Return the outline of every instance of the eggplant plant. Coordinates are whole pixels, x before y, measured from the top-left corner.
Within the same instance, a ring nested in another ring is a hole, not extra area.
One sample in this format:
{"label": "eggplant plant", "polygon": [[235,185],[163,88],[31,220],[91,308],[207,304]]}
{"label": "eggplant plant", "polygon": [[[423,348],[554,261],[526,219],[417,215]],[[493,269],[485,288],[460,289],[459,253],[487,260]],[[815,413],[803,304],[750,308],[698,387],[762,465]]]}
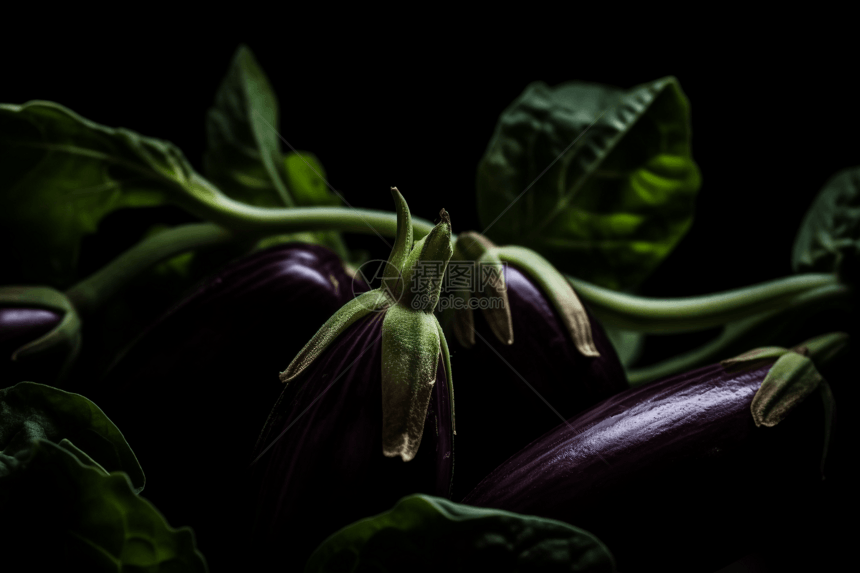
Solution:
{"label": "eggplant plant", "polygon": [[[618,556],[622,571],[648,559],[662,568],[707,569],[737,553],[764,520],[787,522],[824,435],[806,430],[825,427],[807,394],[817,388],[832,406],[826,386],[800,354],[818,350],[774,351],[716,366],[714,361],[760,346],[784,346],[808,334],[844,329],[855,335],[856,225],[860,169],[848,169],[826,184],[799,232],[792,259],[797,275],[733,291],[680,299],[651,299],[633,293],[690,229],[701,177],[691,151],[689,102],[672,76],[626,89],[585,82],[533,84],[503,113],[478,169],[475,194],[482,233],[453,234],[445,210],[438,225],[412,216],[395,190],[396,212],[344,207],[315,154],[282,150],[275,91],[248,48],[241,45],[208,111],[202,173],[172,143],[92,121],[53,101],[0,104],[0,231],[11,248],[0,288],[0,389],[20,402],[3,410],[0,426],[6,475],[0,475],[0,510],[19,517],[35,506],[28,528],[48,514],[60,527],[43,530],[44,544],[76,548],[64,566],[196,570],[206,567],[189,530],[174,531],[141,494],[138,471],[104,454],[94,442],[38,425],[47,418],[38,406],[45,396],[102,428],[105,412],[128,433],[149,478],[146,492],[169,522],[190,524],[215,570],[247,569],[251,563],[301,566],[318,542],[352,521],[385,510],[406,494],[463,497],[514,506],[526,512],[519,516],[459,508],[445,501],[406,502],[405,513],[479,517],[503,523],[550,511],[577,527],[592,527]],[[243,250],[282,244],[225,266],[176,303],[119,356],[106,379],[96,379],[78,351],[100,353],[98,332],[111,336],[108,299],[141,310],[131,284],[150,296],[143,273],[165,270],[191,278],[189,261],[211,246]],[[94,273],[81,263],[84,240],[100,244],[112,239],[101,223],[120,209],[142,214],[145,207],[175,207],[199,222],[158,231],[153,220],[146,238]],[[470,307],[445,313],[436,282],[408,290],[429,262],[447,279],[460,261],[506,267],[485,289],[454,289],[460,302],[504,301],[496,308]],[[724,326],[723,335],[700,349],[642,369],[631,361],[643,335],[679,333]],[[356,262],[340,232],[396,238],[379,290],[362,285],[343,264]],[[351,537],[346,528],[329,540],[350,538],[331,567],[361,543],[386,548],[385,536]],[[33,390],[24,379],[65,384],[105,407],[97,411],[78,394]],[[707,520],[727,513],[756,516],[738,525],[735,538]],[[466,544],[506,545],[513,528],[472,536]],[[458,372],[458,431],[455,437],[452,365]],[[576,551],[559,551],[553,564],[576,566]],[[825,311],[836,312],[836,328],[812,324]],[[835,396],[850,405],[854,385],[838,384]],[[127,447],[110,431],[106,443],[124,453]],[[105,551],[88,551],[106,531]],[[153,547],[165,560],[139,558]],[[414,557],[439,548],[426,542]],[[450,526],[461,533],[476,521]],[[564,541],[553,537],[540,551]]]}
{"label": "eggplant plant", "polygon": [[835,410],[831,388],[815,368],[846,348],[847,336],[839,333],[810,340],[789,350],[777,347],[757,349],[718,363],[614,395],[546,433],[495,469],[464,499],[463,503],[561,520],[594,533],[611,549],[621,570],[714,571],[745,555],[766,537],[791,534],[783,524],[795,524],[794,517],[823,475]]}
{"label": "eggplant plant", "polygon": [[[426,493],[446,497],[450,495],[454,455],[454,395],[450,360],[445,337],[434,313],[442,283],[432,280],[412,289],[414,276],[425,263],[439,263],[443,270],[452,253],[450,219],[443,209],[440,221],[425,238],[414,242],[408,206],[396,187],[391,189],[398,216],[397,236],[379,288],[363,293],[342,307],[317,332],[280,375],[286,385],[260,435],[254,453],[249,490],[251,517],[251,553],[264,562],[302,564],[313,548],[334,531],[367,514],[381,511],[408,493]],[[327,511],[320,511],[321,500],[325,500]]]}

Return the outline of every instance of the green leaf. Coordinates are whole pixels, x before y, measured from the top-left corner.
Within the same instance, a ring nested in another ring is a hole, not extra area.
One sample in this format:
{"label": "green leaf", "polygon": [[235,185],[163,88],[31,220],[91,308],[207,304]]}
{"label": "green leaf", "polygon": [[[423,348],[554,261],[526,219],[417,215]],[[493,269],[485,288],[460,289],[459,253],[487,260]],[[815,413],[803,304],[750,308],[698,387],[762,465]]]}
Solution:
{"label": "green leaf", "polygon": [[606,547],[593,535],[563,522],[499,510],[473,507],[426,495],[413,495],[401,499],[392,510],[354,523],[335,533],[319,546],[308,561],[304,573],[321,573],[351,571],[399,572],[407,571],[436,573],[442,571],[453,573],[480,571],[509,572],[565,571],[594,573],[615,571],[614,560]]}
{"label": "green leaf", "polygon": [[539,252],[559,269],[596,284],[620,290],[635,288],[657,267],[689,229],[700,180],[699,170],[691,156],[688,102],[675,78],[668,77],[626,90],[587,82],[570,82],[551,88],[541,82],[532,83],[501,115],[494,134],[477,170],[478,214],[488,236],[496,243],[521,245]]}
{"label": "green leaf", "polygon": [[120,431],[95,404],[83,396],[34,382],[20,382],[14,386],[0,390],[0,480],[19,470],[22,462],[30,452],[32,439],[42,439],[57,443],[64,439],[72,440],[96,463],[107,471],[123,471],[128,475],[137,493],[144,489],[145,476],[133,452]]}
{"label": "green leaf", "polygon": [[249,204],[266,207],[290,207],[294,204],[284,180],[279,132],[279,113],[277,99],[268,79],[248,47],[241,44],[235,54],[228,72],[217,91],[214,104],[209,110],[206,123],[207,137],[207,148],[204,155],[204,175],[231,198]]}
{"label": "green leaf", "polygon": [[795,272],[837,272],[851,284],[857,284],[860,277],[860,207],[860,166],[842,170],[828,180],[816,197],[806,214],[796,237],[792,254],[792,265]]}
{"label": "green leaf", "polygon": [[284,165],[288,185],[297,206],[341,206],[342,200],[329,190],[326,172],[318,158],[312,153],[305,151],[289,152],[284,155]]}
{"label": "green leaf", "polygon": [[32,101],[22,105],[0,104],[0,226],[5,244],[15,244],[15,249],[8,250],[5,270],[20,283],[48,284],[62,288],[73,282],[82,236],[96,232],[100,220],[109,213],[120,208],[160,205],[166,202],[165,192],[188,186],[193,172],[180,150],[168,142],[141,136],[124,128],[108,128],[85,119],[59,104],[43,101]]}
{"label": "green leaf", "polygon": [[120,472],[107,473],[104,469],[87,462],[87,455],[66,439],[60,446],[43,439],[33,439],[29,444],[29,455],[22,471],[27,479],[13,480],[0,480],[0,490],[12,501],[3,506],[2,521],[3,538],[10,551],[20,552],[19,558],[31,566],[46,570],[61,563],[65,569],[98,572],[204,572],[208,570],[205,560],[196,548],[192,529],[185,527],[174,530],[149,501],[136,495],[127,474]]}

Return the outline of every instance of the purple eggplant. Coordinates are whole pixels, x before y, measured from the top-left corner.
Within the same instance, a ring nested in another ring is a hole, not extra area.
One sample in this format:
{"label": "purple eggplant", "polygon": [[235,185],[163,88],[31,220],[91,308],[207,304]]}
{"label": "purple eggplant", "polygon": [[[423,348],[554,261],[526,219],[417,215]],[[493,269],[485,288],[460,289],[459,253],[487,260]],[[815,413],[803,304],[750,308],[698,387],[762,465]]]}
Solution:
{"label": "purple eggplant", "polygon": [[443,272],[452,252],[450,219],[443,209],[440,221],[425,238],[413,242],[411,216],[401,193],[391,188],[397,207],[397,236],[379,288],[362,294],[335,313],[291,362],[280,376],[287,385],[271,413],[256,446],[247,505],[251,510],[251,553],[257,560],[254,570],[300,568],[317,545],[337,530],[361,518],[384,511],[405,495],[422,493],[444,497],[450,496],[454,450],[453,384],[447,343],[433,311],[439,298],[440,283],[429,281],[410,291],[411,279],[427,263],[440,264]]}
{"label": "purple eggplant", "polygon": [[41,337],[49,332],[60,323],[62,316],[58,313],[47,309],[31,308],[0,308],[0,364],[0,387],[11,386],[27,378],[40,378],[22,367],[19,361],[12,360],[13,355],[20,347]]}
{"label": "purple eggplant", "polygon": [[[509,457],[564,420],[612,395],[628,389],[624,369],[615,350],[600,324],[583,305],[582,310],[590,328],[590,341],[593,351],[587,355],[581,351],[548,292],[533,279],[535,273],[522,269],[512,262],[503,266],[505,291],[509,312],[510,336],[498,336],[491,313],[477,311],[471,320],[474,330],[474,341],[468,342],[457,336],[452,363],[458,375],[456,402],[458,416],[457,437],[458,462],[454,483],[454,499],[461,499],[486,475]],[[543,269],[540,274],[552,273],[552,269]],[[512,344],[506,344],[503,338],[512,338]],[[566,283],[561,288],[573,291]]]}
{"label": "purple eggplant", "polygon": [[120,428],[134,450],[148,478],[143,494],[166,514],[171,523],[189,524],[194,528],[200,548],[215,570],[228,570],[229,559],[237,554],[233,528],[245,529],[234,512],[239,510],[234,493],[242,490],[252,449],[271,407],[283,389],[277,375],[328,318],[344,304],[369,288],[361,279],[354,280],[337,255],[325,247],[290,242],[262,250],[232,263],[202,284],[151,325],[98,383],[80,391],[99,405]]}
{"label": "purple eggplant", "polygon": [[714,571],[745,555],[753,546],[791,520],[804,498],[821,479],[820,455],[828,437],[829,401],[807,398],[817,387],[826,399],[830,389],[804,356],[781,349],[776,354],[754,353],[626,391],[610,397],[543,435],[496,468],[462,501],[469,505],[501,509],[565,521],[592,532],[609,546],[621,571]]}
{"label": "purple eggplant", "polygon": [[0,387],[12,386],[22,381],[31,381],[47,384],[56,385],[62,381],[78,355],[81,345],[81,323],[76,310],[65,294],[52,288],[43,286],[0,286]]}
{"label": "purple eggplant", "polygon": [[290,383],[281,395],[260,437],[256,453],[263,456],[252,468],[253,497],[246,503],[256,511],[248,524],[253,534],[250,554],[255,555],[261,564],[275,564],[285,569],[291,564],[299,570],[312,551],[332,533],[359,519],[385,511],[406,495],[419,492],[448,498],[453,463],[450,424],[450,406],[445,369],[440,359],[417,456],[407,463],[396,457],[383,456],[382,439],[381,332],[384,315],[375,313],[352,324],[294,383]]}

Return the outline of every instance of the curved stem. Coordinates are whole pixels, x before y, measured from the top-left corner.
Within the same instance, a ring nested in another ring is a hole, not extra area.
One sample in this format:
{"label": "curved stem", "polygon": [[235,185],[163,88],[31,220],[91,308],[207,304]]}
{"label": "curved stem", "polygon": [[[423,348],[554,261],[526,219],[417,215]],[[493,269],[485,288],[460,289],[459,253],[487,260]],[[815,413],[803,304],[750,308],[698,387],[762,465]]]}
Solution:
{"label": "curved stem", "polygon": [[853,305],[854,292],[852,288],[842,285],[827,285],[798,295],[782,309],[763,312],[725,325],[725,329],[718,338],[694,350],[647,367],[630,369],[627,373],[629,385],[635,386],[700,367],[765,344],[773,345],[774,340],[785,340],[786,345],[804,320],[816,313],[833,308],[850,309]]}
{"label": "curved stem", "polygon": [[[183,208],[201,218],[235,231],[251,233],[255,235],[267,235],[287,232],[331,230],[379,235],[385,237],[396,237],[396,215],[392,212],[344,207],[267,208],[253,206],[230,199],[202,177],[196,176],[193,180],[189,192],[174,198]],[[428,234],[435,226],[430,222],[413,216],[412,221],[414,238],[418,239]]]}
{"label": "curved stem", "polygon": [[65,293],[76,309],[79,315],[85,316],[95,310],[130,281],[154,264],[195,248],[224,243],[233,239],[236,234],[210,223],[195,223],[178,226],[144,239],[123,253],[97,272],[69,288]]}
{"label": "curved stem", "polygon": [[838,278],[835,274],[810,274],[788,277],[734,290],[702,296],[662,299],[647,298],[617,292],[568,276],[567,278],[578,294],[603,324],[626,330],[655,334],[678,333],[708,329],[768,311],[781,309],[798,295],[821,287],[840,285]]}

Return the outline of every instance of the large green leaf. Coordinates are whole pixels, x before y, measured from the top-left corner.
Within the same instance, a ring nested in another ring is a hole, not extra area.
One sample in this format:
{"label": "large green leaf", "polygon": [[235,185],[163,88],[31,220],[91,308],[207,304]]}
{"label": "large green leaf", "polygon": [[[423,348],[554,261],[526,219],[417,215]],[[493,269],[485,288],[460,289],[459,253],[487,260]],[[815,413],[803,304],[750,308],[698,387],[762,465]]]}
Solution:
{"label": "large green leaf", "polygon": [[78,570],[92,572],[164,573],[204,572],[208,570],[205,560],[196,548],[193,532],[188,527],[173,529],[151,503],[135,494],[127,474],[120,472],[109,473],[73,443],[64,439],[59,445],[43,439],[32,439],[22,462],[21,479],[0,479],[0,492],[8,502],[3,505],[0,521],[5,558],[31,570]]}
{"label": "large green leaf", "polygon": [[793,269],[797,272],[839,272],[842,277],[855,285],[860,277],[860,214],[860,167],[853,167],[841,171],[828,180],[816,197],[806,214],[795,240],[792,255]]}
{"label": "large green leaf", "polygon": [[233,199],[258,206],[273,207],[293,206],[294,202],[285,184],[279,137],[279,112],[277,99],[269,81],[250,49],[241,44],[235,54],[230,67],[216,94],[214,105],[209,109],[206,122],[207,148],[204,157],[204,172],[207,178]]}
{"label": "large green leaf", "polygon": [[0,390],[0,480],[11,475],[21,468],[24,459],[29,455],[32,440],[40,439],[58,443],[63,439],[71,440],[106,471],[123,471],[128,475],[137,493],[143,490],[145,482],[144,474],[133,452],[120,431],[94,403],[81,395],[33,382],[20,382],[14,386]]}
{"label": "large green leaf", "polygon": [[496,243],[523,245],[542,254],[560,269],[599,285],[626,290],[639,285],[670,252],[690,227],[700,179],[699,169],[691,157],[688,101],[675,78],[668,77],[627,90],[586,82],[568,82],[552,88],[541,82],[533,83],[503,112],[477,173],[478,213],[486,234]]}
{"label": "large green leaf", "polygon": [[141,136],[124,128],[108,128],[85,119],[59,104],[43,101],[32,101],[22,105],[0,104],[0,230],[4,245],[16,245],[7,250],[3,269],[18,283],[50,284],[56,287],[66,287],[73,280],[82,236],[96,232],[101,219],[110,212],[125,207],[151,206],[166,202],[164,191],[185,187],[193,172],[180,150],[168,142]]}
{"label": "large green leaf", "polygon": [[[216,94],[215,101],[207,115],[207,148],[204,155],[204,172],[207,178],[233,199],[249,204],[267,207],[318,206],[334,206],[342,204],[327,188],[325,171],[317,158],[308,152],[290,152],[283,154],[280,142],[278,101],[270,82],[248,46],[240,45],[235,54],[231,65]],[[266,238],[258,244],[260,248],[290,241],[310,242],[327,246],[346,259],[347,252],[339,233],[331,231],[279,235]]]}
{"label": "large green leaf", "polygon": [[592,534],[562,522],[493,509],[473,507],[426,495],[413,495],[401,499],[392,510],[354,523],[335,533],[319,546],[309,559],[305,571],[311,573],[355,571],[394,572],[408,571],[437,573],[443,571],[452,573],[481,571],[510,572],[564,571],[575,572],[615,572],[614,560],[606,547]]}

